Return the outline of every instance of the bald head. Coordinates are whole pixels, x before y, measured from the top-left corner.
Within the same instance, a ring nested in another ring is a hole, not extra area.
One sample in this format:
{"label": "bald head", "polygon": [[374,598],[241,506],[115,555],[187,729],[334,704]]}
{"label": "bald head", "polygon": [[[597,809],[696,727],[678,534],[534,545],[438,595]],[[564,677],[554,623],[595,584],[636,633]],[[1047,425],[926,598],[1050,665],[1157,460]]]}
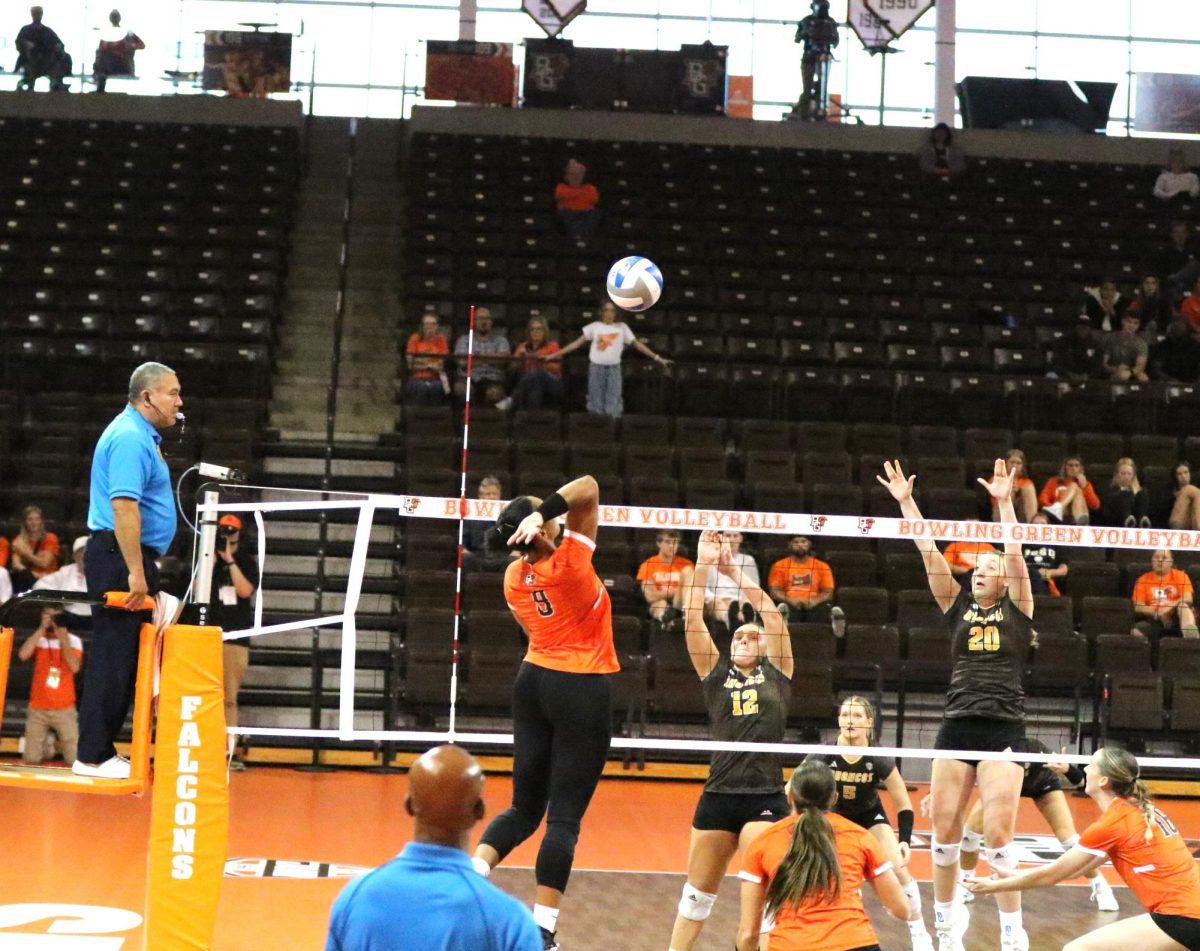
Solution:
{"label": "bald head", "polygon": [[416,821],[415,840],[457,847],[466,849],[468,832],[484,815],[482,792],[484,779],[480,766],[470,754],[457,746],[443,745],[428,751],[419,758],[410,770],[406,808]]}

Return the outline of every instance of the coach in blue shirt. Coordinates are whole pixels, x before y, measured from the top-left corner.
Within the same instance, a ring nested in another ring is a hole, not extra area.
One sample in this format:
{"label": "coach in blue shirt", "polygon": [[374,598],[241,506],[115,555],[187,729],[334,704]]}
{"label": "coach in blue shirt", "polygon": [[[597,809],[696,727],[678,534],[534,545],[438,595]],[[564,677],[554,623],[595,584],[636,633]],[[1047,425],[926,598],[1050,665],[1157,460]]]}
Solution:
{"label": "coach in blue shirt", "polygon": [[152,362],[139,365],[130,378],[127,407],[107,426],[96,445],[92,460],[85,573],[89,595],[100,596],[109,591],[129,591],[124,608],[97,608],[94,613],[92,642],[88,655],[88,670],[80,705],[80,735],[74,773],[104,779],[121,779],[129,777],[129,762],[116,754],[113,740],[124,723],[135,692],[139,635],[146,596],[159,593],[156,559],[165,553],[174,537],[176,522],[168,467],[160,449],[161,431],[174,426],[182,403],[179,380],[171,368]]}
{"label": "coach in blue shirt", "polygon": [[484,816],[483,775],[477,761],[459,747],[446,745],[427,751],[411,768],[405,808],[415,819],[414,838],[393,861],[351,882],[334,901],[326,951],[544,951],[540,932],[527,908],[476,872],[467,853],[471,828]]}

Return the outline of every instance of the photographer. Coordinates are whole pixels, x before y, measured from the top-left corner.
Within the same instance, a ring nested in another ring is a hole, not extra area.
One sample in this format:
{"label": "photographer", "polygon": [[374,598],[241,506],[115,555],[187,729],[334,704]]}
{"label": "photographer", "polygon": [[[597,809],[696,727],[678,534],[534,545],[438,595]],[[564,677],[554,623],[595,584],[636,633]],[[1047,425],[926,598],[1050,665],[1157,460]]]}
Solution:
{"label": "photographer", "polygon": [[[226,513],[219,520],[210,609],[210,622],[225,631],[244,630],[252,626],[254,621],[251,601],[259,583],[259,568],[254,555],[240,547],[243,524],[238,516]],[[224,645],[224,702],[227,726],[236,726],[238,721],[237,696],[248,665],[249,649],[247,643],[226,641]],[[244,770],[244,763],[235,755],[229,764],[232,770]]]}

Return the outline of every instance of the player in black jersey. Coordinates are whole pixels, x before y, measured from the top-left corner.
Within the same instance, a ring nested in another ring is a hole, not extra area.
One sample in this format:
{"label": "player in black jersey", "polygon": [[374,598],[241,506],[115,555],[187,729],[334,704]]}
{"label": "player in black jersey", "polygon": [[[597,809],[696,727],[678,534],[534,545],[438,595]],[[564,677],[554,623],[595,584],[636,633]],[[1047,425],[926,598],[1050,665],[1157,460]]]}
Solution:
{"label": "player in black jersey", "polygon": [[[907,788],[894,759],[882,756],[854,755],[848,750],[840,753],[812,756],[827,763],[833,771],[838,796],[834,811],[868,830],[882,845],[892,862],[909,907],[908,925],[914,951],[933,951],[932,940],[924,925],[919,887],[907,870],[913,826],[913,811]],[[852,696],[843,700],[839,710],[839,748],[872,745],[875,716],[874,706],[864,697]],[[899,842],[877,792],[878,781],[883,781],[897,809]]]}
{"label": "player in black jersey", "polygon": [[[1085,780],[1083,767],[1056,763],[1030,763],[1026,765],[1020,796],[1032,800],[1065,851],[1075,845],[1079,838],[1064,791],[1064,782],[1071,787],[1081,786]],[[977,800],[966,822],[961,843],[960,866],[966,875],[972,875],[978,862],[978,853],[983,841],[983,812],[981,803]],[[1119,906],[1110,886],[1098,869],[1093,868],[1084,873],[1091,886],[1090,901],[1095,902],[1099,911],[1119,911]],[[1026,752],[1050,754],[1051,750],[1037,739],[1026,739]],[[974,901],[974,894],[963,888],[961,897],[964,902]]]}
{"label": "player in black jersey", "polygon": [[[950,628],[953,665],[944,718],[935,746],[951,755],[933,760],[931,781],[935,910],[939,951],[961,951],[967,907],[955,901],[959,850],[966,810],[973,788],[978,784],[984,808],[984,832],[990,866],[1001,869],[1016,869],[1016,857],[1012,848],[1023,770],[1020,763],[959,758],[958,751],[1016,751],[1022,749],[1024,737],[1024,696],[1022,676],[1032,641],[1033,598],[1020,544],[1006,543],[1004,553],[981,554],[968,586],[960,589],[940,551],[928,536],[915,537],[933,595]],[[1012,893],[996,894],[1000,913],[1001,951],[1027,951],[1029,943],[1021,921],[1020,903],[1001,899]],[[878,479],[898,502],[905,519],[924,520],[913,496],[914,477],[905,477],[899,463],[884,463],[885,476]],[[1017,521],[1011,496],[1013,476],[1002,459],[997,459],[991,481],[977,480],[995,501],[1002,523]]]}
{"label": "player in black jersey", "polygon": [[[701,533],[692,585],[685,602],[685,626],[688,651],[701,683],[714,739],[738,742],[781,742],[784,737],[794,665],[789,634],[773,601],[733,563],[729,547],[718,531]],[[711,911],[730,860],[772,824],[787,817],[791,811],[785,796],[781,763],[775,755],[752,752],[716,752],[712,755],[709,776],[693,817],[687,876],[671,938],[671,951],[690,951]],[[745,624],[734,630],[728,658],[721,656],[704,621],[704,594],[709,579],[715,570],[728,576],[762,619],[762,625]]]}

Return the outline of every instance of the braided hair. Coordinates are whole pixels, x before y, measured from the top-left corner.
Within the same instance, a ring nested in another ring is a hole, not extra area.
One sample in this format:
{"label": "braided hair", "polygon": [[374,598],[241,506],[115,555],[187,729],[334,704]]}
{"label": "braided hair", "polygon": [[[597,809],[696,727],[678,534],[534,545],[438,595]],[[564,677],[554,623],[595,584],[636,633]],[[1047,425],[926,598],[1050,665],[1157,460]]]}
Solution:
{"label": "braided hair", "polygon": [[794,826],[788,850],[771,881],[766,891],[766,912],[774,916],[784,904],[799,905],[810,899],[823,903],[831,903],[840,895],[842,880],[837,857],[834,831],[825,813],[833,803],[836,791],[833,772],[824,761],[806,760],[794,771],[789,783],[789,791],[798,818]]}

